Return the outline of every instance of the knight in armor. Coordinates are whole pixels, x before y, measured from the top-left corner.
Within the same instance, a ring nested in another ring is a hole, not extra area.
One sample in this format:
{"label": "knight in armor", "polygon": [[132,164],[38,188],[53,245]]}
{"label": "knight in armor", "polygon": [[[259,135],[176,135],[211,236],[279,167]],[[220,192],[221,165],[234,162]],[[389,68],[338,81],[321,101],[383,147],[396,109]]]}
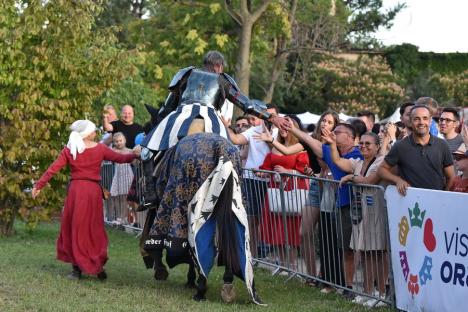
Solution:
{"label": "knight in armor", "polygon": [[[156,279],[166,279],[168,273],[161,261],[163,249],[166,249],[166,261],[170,268],[180,263],[190,263],[193,258],[199,274],[197,295],[193,299],[203,300],[206,290],[206,279],[217,255],[218,265],[225,265],[224,284],[221,294],[225,302],[233,301],[234,294],[232,286],[233,276],[237,276],[245,282],[254,303],[261,304],[254,287],[252,261],[249,245],[250,240],[244,201],[241,192],[242,174],[238,150],[228,139],[227,132],[219,116],[222,111],[228,111],[229,101],[244,111],[269,121],[281,128],[286,128],[290,125],[284,118],[269,115],[263,102],[252,101],[240,92],[233,78],[222,72],[225,64],[223,55],[216,51],[211,51],[204,57],[204,67],[200,69],[190,67],[180,70],[174,77],[169,86],[170,93],[164,105],[153,118],[156,125],[142,144],[154,168],[152,180],[153,194],[151,194],[153,209],[149,210],[143,231],[141,243],[143,257],[148,268],[154,267]],[[141,152],[144,160],[145,152]]]}
{"label": "knight in armor", "polygon": [[[194,119],[204,119],[204,132],[220,134],[223,138],[228,138],[226,130],[219,116],[219,112],[229,110],[225,105],[233,104],[247,113],[271,122],[281,129],[290,126],[284,118],[270,115],[266,110],[266,105],[259,101],[252,101],[246,96],[242,94],[233,78],[224,72],[224,58],[222,54],[216,51],[209,51],[204,58],[204,66],[201,70],[192,66],[180,70],[171,81],[169,87],[170,93],[160,110],[157,117],[157,127],[149,134],[144,146],[153,151],[163,151],[175,145],[178,141],[189,133],[189,129]],[[232,116],[223,116],[227,119]]]}

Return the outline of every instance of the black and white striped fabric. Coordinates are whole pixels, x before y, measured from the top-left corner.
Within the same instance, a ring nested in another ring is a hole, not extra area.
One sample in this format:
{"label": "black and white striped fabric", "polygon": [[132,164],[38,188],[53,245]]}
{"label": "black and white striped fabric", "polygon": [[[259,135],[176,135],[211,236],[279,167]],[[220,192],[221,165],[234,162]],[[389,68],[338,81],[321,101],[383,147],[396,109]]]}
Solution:
{"label": "black and white striped fabric", "polygon": [[142,145],[153,151],[161,151],[166,150],[176,145],[178,141],[187,135],[190,126],[193,120],[197,118],[203,118],[205,123],[205,133],[215,133],[227,139],[228,139],[227,132],[219,116],[214,107],[204,105],[197,103],[191,104],[183,104],[178,107],[177,110],[171,113],[165,118],[161,122],[158,126],[149,133],[146,140]]}

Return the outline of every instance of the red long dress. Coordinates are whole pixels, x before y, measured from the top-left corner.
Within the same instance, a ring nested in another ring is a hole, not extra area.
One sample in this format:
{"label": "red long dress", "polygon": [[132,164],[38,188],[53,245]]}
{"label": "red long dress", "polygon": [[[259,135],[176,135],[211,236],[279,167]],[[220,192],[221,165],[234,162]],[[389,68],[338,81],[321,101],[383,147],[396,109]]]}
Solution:
{"label": "red long dress", "polygon": [[60,232],[57,242],[57,259],[77,266],[86,274],[97,274],[102,271],[107,259],[107,252],[108,240],[104,226],[102,190],[100,184],[100,169],[102,160],[108,160],[119,163],[129,163],[135,158],[135,154],[119,154],[102,144],[98,144],[94,147],[85,149],[74,161],[70,151],[66,146],[60,154],[35,185],[38,190],[42,189],[52,177],[63,167],[68,164],[71,170],[71,177],[61,217],[61,225]]}
{"label": "red long dress", "polygon": [[[272,245],[283,245],[286,241],[285,236],[284,223],[281,214],[274,213],[270,212],[269,207],[268,200],[267,198],[262,211],[262,218],[260,227],[262,240],[266,243]],[[301,152],[290,155],[279,155],[271,153],[267,154],[263,164],[259,167],[260,169],[273,171],[274,167],[278,165],[282,166],[286,169],[299,171],[297,173],[304,173],[305,166],[309,166],[309,159],[306,152]],[[295,216],[286,216],[286,224],[288,236],[288,243],[292,246],[300,246],[300,235],[299,231],[301,222],[301,218],[300,214]],[[297,188],[302,189],[308,189],[307,179],[302,179],[298,178],[296,184]],[[283,180],[285,184],[285,191],[293,190],[294,185],[293,179]],[[274,181],[274,176],[273,174],[268,186],[275,187],[280,187],[280,184]]]}

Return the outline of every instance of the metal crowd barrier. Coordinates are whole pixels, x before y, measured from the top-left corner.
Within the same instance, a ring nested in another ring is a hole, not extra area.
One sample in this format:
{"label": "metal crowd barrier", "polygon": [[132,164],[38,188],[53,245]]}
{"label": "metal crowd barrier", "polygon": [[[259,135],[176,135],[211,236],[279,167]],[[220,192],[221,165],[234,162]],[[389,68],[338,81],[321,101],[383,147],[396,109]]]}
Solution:
{"label": "metal crowd barrier", "polygon": [[[374,304],[381,302],[395,306],[394,290],[390,258],[390,248],[384,191],[382,186],[347,184],[340,187],[339,181],[294,174],[279,174],[273,171],[255,170],[244,170],[242,187],[248,216],[252,253],[256,265],[273,270],[273,274],[289,275],[287,279],[298,277],[352,293],[362,298],[375,298]],[[104,201],[105,218],[106,224],[122,227],[130,231],[141,231],[146,217],[146,211],[136,213],[137,206],[145,204],[143,191],[145,183],[141,162],[137,161],[132,166],[132,177],[124,176],[120,178],[136,185],[128,187],[130,191],[134,190],[133,203],[129,205],[126,195],[118,195],[112,186],[115,181],[117,172],[130,172],[117,169],[118,164],[104,162],[101,170],[103,190],[108,191],[110,196]],[[344,189],[348,189],[346,196],[338,194]]]}
{"label": "metal crowd barrier", "polygon": [[136,160],[131,164],[118,164],[108,161],[104,161],[101,167],[101,185],[105,196],[104,205],[104,216],[106,224],[118,227],[122,227],[130,231],[141,231],[146,218],[146,211],[140,212],[136,211],[138,206],[143,203],[144,199],[142,189],[144,181],[141,161]]}
{"label": "metal crowd barrier", "polygon": [[[390,249],[388,226],[383,186],[347,184],[340,187],[339,181],[294,174],[280,174],[271,171],[257,170],[244,170],[244,187],[251,237],[251,249],[257,264],[271,268],[274,274],[287,274],[290,278],[297,276],[352,293],[359,297],[355,299],[364,301],[373,298],[373,305],[383,303],[394,305],[394,289],[391,276]],[[345,189],[349,189],[347,194],[337,195]]]}

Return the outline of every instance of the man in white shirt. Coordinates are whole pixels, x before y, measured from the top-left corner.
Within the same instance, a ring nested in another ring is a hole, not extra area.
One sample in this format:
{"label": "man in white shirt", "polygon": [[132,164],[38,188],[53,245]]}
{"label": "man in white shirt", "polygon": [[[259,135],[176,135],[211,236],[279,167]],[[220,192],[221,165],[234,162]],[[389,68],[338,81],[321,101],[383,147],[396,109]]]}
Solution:
{"label": "man in white shirt", "polygon": [[[245,170],[243,178],[243,191],[247,199],[247,213],[251,236],[251,250],[253,257],[257,257],[257,244],[259,236],[259,225],[262,208],[265,202],[265,195],[268,184],[268,180],[258,177],[251,170]],[[236,145],[249,145],[249,150],[245,165],[245,169],[258,169],[263,163],[267,154],[271,151],[270,145],[263,141],[254,139],[254,135],[264,132],[264,121],[254,116],[249,117],[249,121],[252,125],[252,127],[237,135],[229,126],[229,121],[224,118],[223,122],[227,129],[229,137],[232,143]],[[273,115],[278,115],[277,107],[269,103],[267,106],[267,112]],[[273,129],[273,139],[277,134],[277,129]]]}

